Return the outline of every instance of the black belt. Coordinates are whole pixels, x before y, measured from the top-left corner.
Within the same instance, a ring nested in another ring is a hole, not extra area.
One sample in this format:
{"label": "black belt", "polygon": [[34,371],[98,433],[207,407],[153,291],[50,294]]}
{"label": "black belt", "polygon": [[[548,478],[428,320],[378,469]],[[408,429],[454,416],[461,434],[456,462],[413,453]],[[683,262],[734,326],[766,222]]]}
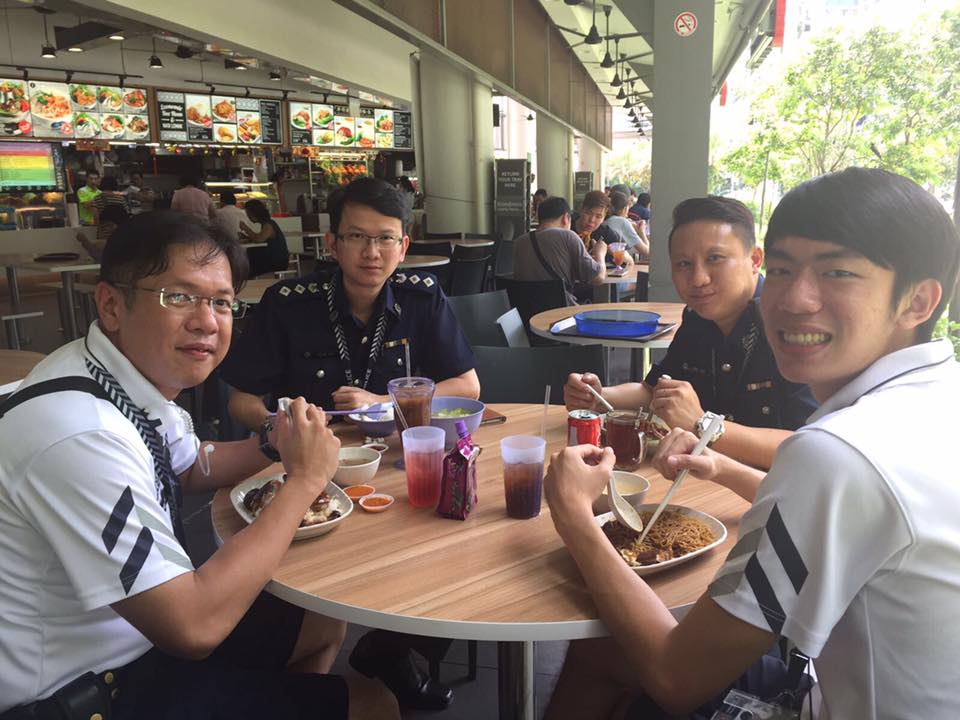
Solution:
{"label": "black belt", "polygon": [[118,697],[121,689],[124,670],[107,670],[98,674],[88,672],[60,688],[48,698],[12,708],[0,715],[0,720],[111,720],[112,701]]}

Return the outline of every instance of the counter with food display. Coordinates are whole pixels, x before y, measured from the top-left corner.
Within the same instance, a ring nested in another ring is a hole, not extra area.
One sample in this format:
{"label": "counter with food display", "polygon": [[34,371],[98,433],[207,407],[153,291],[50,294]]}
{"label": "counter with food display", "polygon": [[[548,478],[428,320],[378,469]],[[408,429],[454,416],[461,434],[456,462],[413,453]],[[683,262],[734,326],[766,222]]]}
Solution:
{"label": "counter with food display", "polygon": [[262,201],[267,207],[272,215],[278,215],[281,210],[276,183],[260,182],[228,181],[207,181],[205,185],[214,202],[219,205],[219,192],[230,190],[235,193],[238,207],[242,207],[246,201],[254,199]]}

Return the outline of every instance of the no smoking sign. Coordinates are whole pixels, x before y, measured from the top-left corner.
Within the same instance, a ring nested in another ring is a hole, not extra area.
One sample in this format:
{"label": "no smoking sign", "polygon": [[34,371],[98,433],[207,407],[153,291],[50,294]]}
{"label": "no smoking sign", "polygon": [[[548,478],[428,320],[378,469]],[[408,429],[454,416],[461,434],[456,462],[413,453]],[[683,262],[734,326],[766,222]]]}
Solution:
{"label": "no smoking sign", "polygon": [[675,32],[682,37],[688,37],[694,34],[698,26],[698,21],[696,15],[692,12],[688,11],[684,11],[677,16],[674,23]]}

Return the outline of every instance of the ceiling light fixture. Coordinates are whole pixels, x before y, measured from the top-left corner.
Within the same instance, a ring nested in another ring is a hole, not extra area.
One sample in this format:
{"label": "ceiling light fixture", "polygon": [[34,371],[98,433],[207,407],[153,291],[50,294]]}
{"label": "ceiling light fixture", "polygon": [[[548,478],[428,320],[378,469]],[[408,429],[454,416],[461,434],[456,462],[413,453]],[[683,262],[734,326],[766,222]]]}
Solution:
{"label": "ceiling light fixture", "polygon": [[49,37],[47,19],[47,15],[52,13],[53,11],[47,8],[39,8],[34,8],[43,15],[43,23],[45,43],[42,45],[41,52],[41,58],[51,59],[56,57],[56,50],[50,42]]}
{"label": "ceiling light fixture", "polygon": [[280,73],[276,71],[271,71],[269,74],[269,80],[274,81],[280,81],[282,78],[281,73]]}
{"label": "ceiling light fixture", "polygon": [[115,33],[107,37],[111,40],[118,41],[123,41],[127,38],[122,34],[118,33]]}
{"label": "ceiling light fixture", "polygon": [[602,39],[599,34],[596,24],[596,8],[597,10],[596,2],[594,2],[593,7],[592,24],[587,34],[584,39],[584,43],[588,45],[596,45],[602,43]]}
{"label": "ceiling light fixture", "polygon": [[[601,63],[601,67],[608,69],[614,67],[617,63],[609,53],[609,36],[606,42],[608,42],[607,51]],[[619,36],[614,39],[615,43],[615,51],[614,56],[619,58]]]}
{"label": "ceiling light fixture", "polygon": [[156,46],[156,39],[155,36],[152,40],[153,53],[149,59],[148,64],[150,68],[155,69],[159,69],[163,68],[163,64],[157,53]]}
{"label": "ceiling light fixture", "polygon": [[233,60],[229,58],[224,58],[224,65],[225,69],[229,70],[246,71],[247,69],[246,65],[237,61]]}

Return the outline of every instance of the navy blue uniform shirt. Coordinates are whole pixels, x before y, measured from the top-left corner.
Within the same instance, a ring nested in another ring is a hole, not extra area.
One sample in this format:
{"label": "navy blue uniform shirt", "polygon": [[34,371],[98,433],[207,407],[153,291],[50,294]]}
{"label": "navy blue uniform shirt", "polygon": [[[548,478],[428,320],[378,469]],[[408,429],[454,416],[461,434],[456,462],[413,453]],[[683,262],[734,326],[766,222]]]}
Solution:
{"label": "navy blue uniform shirt", "polygon": [[370,351],[382,309],[387,314],[383,344],[374,364],[366,389],[375,394],[385,394],[388,380],[406,375],[403,340],[409,341],[413,373],[440,382],[475,368],[474,355],[434,275],[415,269],[394,273],[381,291],[368,325],[361,323],[351,313],[337,269],[279,282],[266,290],[242,334],[236,337],[220,369],[223,380],[239,390],[258,395],[271,394],[273,398],[302,396],[319,407],[333,410],[332,392],[348,384],[326,300],[325,287],[338,274],[335,307],[341,319],[355,385],[361,386],[366,375]]}
{"label": "navy blue uniform shirt", "polygon": [[794,430],[803,425],[818,405],[807,386],[789,382],[780,375],[771,349],[765,337],[758,306],[763,279],[760,275],[754,295],[729,336],[725,336],[714,322],[703,318],[690,308],[684,310],[682,321],[663,361],[652,368],[643,382],[653,387],[662,374],[691,383],[704,410],[724,415],[727,419],[747,426]]}

